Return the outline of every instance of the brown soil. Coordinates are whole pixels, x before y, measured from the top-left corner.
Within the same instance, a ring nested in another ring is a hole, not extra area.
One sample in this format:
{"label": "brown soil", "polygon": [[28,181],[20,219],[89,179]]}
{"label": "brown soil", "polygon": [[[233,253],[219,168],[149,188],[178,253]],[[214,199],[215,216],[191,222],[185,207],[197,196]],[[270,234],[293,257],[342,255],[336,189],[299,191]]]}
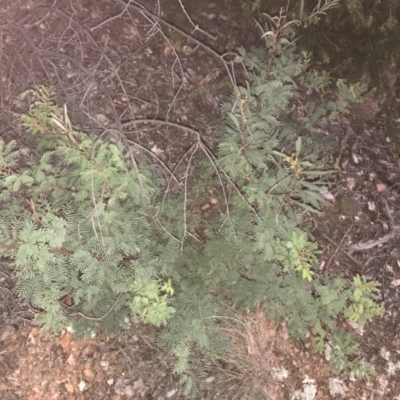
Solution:
{"label": "brown soil", "polygon": [[[23,150],[31,151],[29,137],[22,133],[18,115],[28,109],[31,100],[26,90],[41,84],[55,86],[60,104],[68,103],[71,118],[78,129],[100,133],[113,126],[123,130],[134,149],[145,152],[168,173],[185,154],[195,140],[194,131],[213,149],[216,134],[213,123],[220,116],[219,105],[223,95],[229,93],[229,81],[225,61],[232,59],[234,50],[241,45],[245,47],[260,43],[259,35],[239,1],[187,1],[183,9],[179,1],[144,2],[146,9],[137,3],[107,0],[88,0],[51,2],[44,0],[2,0],[0,10],[0,134],[6,141],[15,137]],[[292,399],[296,390],[303,390],[309,379],[314,379],[318,388],[314,399],[330,399],[329,380],[340,379],[343,391],[337,398],[348,399],[400,399],[399,305],[400,267],[400,160],[383,130],[386,120],[373,94],[350,112],[337,128],[339,171],[328,195],[331,203],[318,218],[309,218],[314,225],[313,232],[322,250],[321,269],[350,277],[357,273],[382,283],[379,300],[385,303],[385,315],[362,332],[356,331],[361,344],[359,354],[375,367],[376,373],[369,381],[354,381],[345,376],[335,376],[322,356],[312,352],[312,340],[299,344],[288,343],[286,330],[262,319],[257,313],[245,317],[257,328],[246,333],[268,349],[268,362],[248,343],[242,349],[242,360],[252,359],[250,365],[270,372],[257,381],[262,398]],[[47,334],[42,337],[30,321],[35,310],[11,292],[12,279],[6,264],[0,267],[0,395],[1,399],[187,399],[173,371],[173,359],[155,344],[156,329],[132,322],[130,327],[116,334],[104,333],[89,340],[79,340],[66,331],[57,336]],[[230,375],[210,363],[206,385],[197,397],[201,399],[257,398],[248,388],[255,383],[254,376],[243,374]],[[270,373],[273,368],[287,370],[288,376],[280,381]],[[183,163],[176,173],[179,180],[192,166]],[[393,98],[400,114],[400,86]],[[154,123],[154,120],[167,120],[171,124]]]}

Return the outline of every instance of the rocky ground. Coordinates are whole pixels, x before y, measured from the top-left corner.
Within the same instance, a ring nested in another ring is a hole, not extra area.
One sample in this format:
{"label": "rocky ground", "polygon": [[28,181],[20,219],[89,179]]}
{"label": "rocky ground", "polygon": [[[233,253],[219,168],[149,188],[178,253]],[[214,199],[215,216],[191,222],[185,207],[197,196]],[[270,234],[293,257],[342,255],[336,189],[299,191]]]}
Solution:
{"label": "rocky ground", "polygon": [[[51,85],[56,88],[59,104],[68,103],[71,118],[79,129],[99,132],[111,125],[122,128],[134,149],[145,152],[163,168],[173,168],[192,143],[192,136],[175,128],[174,124],[189,126],[199,131],[212,149],[215,136],[214,123],[220,116],[219,102],[230,91],[226,68],[237,47],[261,44],[259,35],[241,2],[228,1],[166,1],[139,3],[107,0],[91,1],[2,0],[0,10],[0,133],[3,140],[17,139],[22,151],[31,152],[29,137],[23,134],[18,115],[28,109],[31,100],[26,90],[40,84]],[[387,118],[372,90],[360,104],[350,110],[333,132],[338,144],[337,157],[338,173],[326,196],[329,203],[320,217],[310,219],[315,237],[322,251],[320,268],[335,274],[340,273],[350,277],[359,272],[382,284],[378,300],[385,303],[385,315],[362,331],[351,326],[361,345],[359,352],[376,370],[369,380],[355,380],[331,372],[323,355],[312,353],[312,338],[303,343],[290,343],[284,326],[277,327],[258,312],[244,316],[226,327],[236,339],[237,357],[206,365],[209,375],[197,399],[240,399],[244,398],[297,399],[400,399],[399,300],[400,272],[400,158],[385,130]],[[173,359],[155,344],[157,333],[154,328],[132,322],[123,332],[104,333],[89,340],[79,340],[66,330],[57,336],[49,334],[41,335],[31,321],[35,309],[12,293],[12,277],[5,261],[0,267],[0,397],[5,400],[24,399],[186,399],[173,371]],[[162,119],[172,122],[168,127],[152,123],[132,124],[143,119]],[[400,114],[400,82],[396,83],[392,100]],[[238,325],[245,326],[246,335],[239,335]],[[181,173],[188,173],[184,165]]]}

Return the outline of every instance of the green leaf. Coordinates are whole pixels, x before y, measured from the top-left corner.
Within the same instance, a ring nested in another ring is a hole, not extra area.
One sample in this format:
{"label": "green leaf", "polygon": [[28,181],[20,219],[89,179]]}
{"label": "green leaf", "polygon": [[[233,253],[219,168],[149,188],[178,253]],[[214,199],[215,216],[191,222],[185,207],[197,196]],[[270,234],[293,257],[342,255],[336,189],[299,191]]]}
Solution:
{"label": "green leaf", "polygon": [[241,132],[241,129],[239,121],[235,115],[233,113],[229,112],[228,115],[229,116],[231,120],[234,124],[236,128],[237,132]]}

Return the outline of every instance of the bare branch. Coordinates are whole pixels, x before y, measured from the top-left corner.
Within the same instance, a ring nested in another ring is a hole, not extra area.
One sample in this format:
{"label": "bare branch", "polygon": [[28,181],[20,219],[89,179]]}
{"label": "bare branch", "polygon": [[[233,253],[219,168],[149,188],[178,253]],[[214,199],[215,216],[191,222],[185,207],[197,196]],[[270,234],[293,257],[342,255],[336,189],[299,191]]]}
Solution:
{"label": "bare branch", "polygon": [[114,20],[118,18],[121,18],[128,8],[131,2],[131,0],[128,0],[128,2],[125,6],[123,10],[118,14],[112,17],[108,18],[97,25],[93,27],[90,28],[91,31],[93,31]]}
{"label": "bare branch", "polygon": [[191,32],[193,33],[197,31],[198,31],[204,34],[214,40],[215,40],[218,38],[211,35],[207,32],[200,28],[199,27],[197,24],[195,24],[187,12],[181,0],[178,0],[179,3],[183,11],[190,23],[194,28],[195,29]]}

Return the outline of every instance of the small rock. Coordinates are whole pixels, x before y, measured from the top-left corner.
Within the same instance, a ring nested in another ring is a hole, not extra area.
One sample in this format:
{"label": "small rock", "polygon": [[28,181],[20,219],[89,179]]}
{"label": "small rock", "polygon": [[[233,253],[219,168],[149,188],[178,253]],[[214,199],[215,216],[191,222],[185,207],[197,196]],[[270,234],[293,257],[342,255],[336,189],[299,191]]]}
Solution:
{"label": "small rock", "polygon": [[109,362],[106,360],[101,360],[100,362],[100,366],[104,369],[102,370],[107,370],[109,366]]}
{"label": "small rock", "polygon": [[130,385],[129,385],[124,388],[124,394],[129,397],[133,397],[135,393],[135,392],[132,386]]}
{"label": "small rock", "polygon": [[330,378],[329,381],[329,391],[331,396],[333,397],[337,396],[341,396],[345,395],[345,392],[342,386],[343,386],[343,382],[338,378]]}
{"label": "small rock", "polygon": [[273,369],[272,367],[272,377],[276,380],[280,382],[281,382],[287,379],[289,375],[288,371],[286,369],[278,367],[274,367]]}
{"label": "small rock", "polygon": [[168,391],[166,395],[167,398],[169,398],[173,396],[177,391],[178,390],[175,389]]}
{"label": "small rock", "polygon": [[82,380],[81,380],[78,385],[78,388],[80,392],[83,392],[85,390],[86,386],[86,382]]}

